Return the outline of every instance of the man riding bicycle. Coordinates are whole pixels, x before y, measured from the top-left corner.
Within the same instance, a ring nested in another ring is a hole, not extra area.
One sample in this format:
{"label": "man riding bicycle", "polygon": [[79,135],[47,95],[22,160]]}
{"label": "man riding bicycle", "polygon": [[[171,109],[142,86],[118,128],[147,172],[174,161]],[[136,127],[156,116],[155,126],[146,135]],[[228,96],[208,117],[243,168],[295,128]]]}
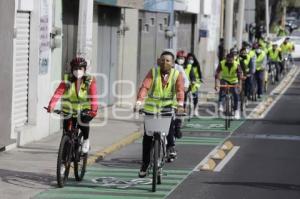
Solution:
{"label": "man riding bicycle", "polygon": [[293,62],[292,56],[291,54],[295,49],[295,47],[293,43],[291,42],[289,37],[286,37],[284,41],[280,46],[280,48],[282,53],[283,59],[286,55],[291,62],[292,64]]}
{"label": "man riding bicycle", "polygon": [[265,70],[267,62],[267,57],[265,52],[260,44],[257,43],[253,45],[254,50],[255,48],[256,58],[256,66],[255,79],[257,86],[257,95],[258,99],[260,99],[263,92],[263,84],[265,77]]}
{"label": "man riding bicycle", "polygon": [[[230,85],[239,85],[241,88],[241,82],[240,80],[242,76],[242,71],[238,62],[234,61],[234,56],[231,52],[226,56],[226,60],[221,61],[217,69],[216,68],[215,83],[215,90],[218,91],[218,89],[219,85],[217,80],[220,80],[220,84],[223,85],[229,84]],[[239,119],[240,118],[240,114],[238,109],[239,93],[238,88],[231,88],[231,93],[233,94],[234,102],[234,107],[233,105],[235,119]],[[225,96],[225,89],[221,87],[219,94],[219,111],[222,112],[224,111],[223,104],[223,103]]]}
{"label": "man riding bicycle", "polygon": [[282,57],[280,48],[278,48],[278,44],[274,43],[272,45],[272,50],[271,48],[268,52],[268,56],[269,64],[272,65],[270,64],[275,64],[276,71],[276,75],[275,80],[278,81],[279,81],[279,74],[282,72],[283,68],[282,64],[281,63]]}
{"label": "man riding bicycle", "polygon": [[89,149],[89,122],[96,116],[98,107],[97,102],[97,95],[95,78],[91,76],[86,74],[87,63],[85,59],[81,57],[76,57],[70,62],[71,68],[71,74],[65,74],[64,79],[60,84],[56,90],[49,103],[47,111],[49,112],[53,112],[55,106],[59,99],[62,98],[62,111],[72,116],[68,119],[64,119],[63,126],[66,131],[68,129],[67,124],[69,119],[72,119],[74,124],[78,123],[79,128],[83,134],[83,141],[82,152],[87,153]]}
{"label": "man riding bicycle", "polygon": [[[143,81],[138,93],[137,100],[135,107],[136,112],[141,106],[143,101],[145,100],[144,105],[144,111],[150,114],[155,114],[161,112],[165,108],[177,108],[178,113],[184,113],[183,103],[184,105],[184,84],[182,74],[178,71],[173,68],[175,62],[174,61],[175,58],[173,53],[165,51],[161,55],[159,64],[159,67],[153,67],[148,73]],[[143,149],[142,164],[139,173],[139,177],[144,178],[147,173],[147,169],[150,163],[150,155],[152,143],[152,136],[147,136],[144,132],[143,141]],[[176,157],[174,133],[175,133],[175,122],[171,121],[170,130],[167,139],[167,150],[171,158]]]}
{"label": "man riding bicycle", "polygon": [[243,78],[245,82],[245,86],[243,88],[244,93],[247,98],[250,99],[251,92],[252,90],[251,86],[252,86],[253,77],[255,73],[255,64],[253,64],[251,56],[247,51],[246,48],[243,47],[240,52],[240,65],[243,72]]}

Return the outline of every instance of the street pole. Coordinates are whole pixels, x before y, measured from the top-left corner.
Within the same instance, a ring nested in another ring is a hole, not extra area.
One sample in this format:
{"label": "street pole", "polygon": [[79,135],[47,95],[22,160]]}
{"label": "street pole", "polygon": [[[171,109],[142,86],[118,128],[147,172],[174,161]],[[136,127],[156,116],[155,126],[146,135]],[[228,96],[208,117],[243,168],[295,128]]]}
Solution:
{"label": "street pole", "polygon": [[[174,32],[174,25],[175,21],[174,10],[174,0],[170,0],[170,27],[169,27],[172,32],[173,34]],[[174,39],[175,41],[174,34],[173,36],[169,38],[169,48],[173,49],[175,50],[177,49],[174,49],[175,45],[174,44]]]}
{"label": "street pole", "polygon": [[239,0],[239,7],[238,18],[237,35],[237,46],[239,50],[242,46],[243,33],[244,25],[244,16],[245,4],[245,0]]}
{"label": "street pole", "polygon": [[81,56],[88,60],[88,65],[89,65],[92,58],[92,42],[93,22],[93,12],[94,0],[80,0],[79,7],[78,29],[77,46],[77,56]]}
{"label": "street pole", "polygon": [[269,16],[270,18],[269,11],[269,0],[265,0],[265,11],[266,17],[265,15],[266,25],[266,35],[268,39],[269,37],[269,27],[270,21],[269,23],[270,19]]}
{"label": "street pole", "polygon": [[227,53],[229,52],[231,47],[232,47],[233,27],[233,16],[234,0],[226,0],[225,11],[225,36],[224,40],[225,48],[225,52]]}

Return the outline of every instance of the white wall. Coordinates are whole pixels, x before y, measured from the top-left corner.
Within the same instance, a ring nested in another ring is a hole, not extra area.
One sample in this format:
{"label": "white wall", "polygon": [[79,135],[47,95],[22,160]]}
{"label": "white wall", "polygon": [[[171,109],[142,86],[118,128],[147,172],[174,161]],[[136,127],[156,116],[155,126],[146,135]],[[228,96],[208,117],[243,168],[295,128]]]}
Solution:
{"label": "white wall", "polygon": [[2,47],[0,50],[0,72],[1,70],[0,77],[0,87],[1,99],[0,108],[1,112],[0,117],[0,124],[1,128],[0,139],[0,148],[4,147],[11,143],[10,138],[11,133],[12,113],[12,98],[13,92],[12,94],[13,82],[13,46],[14,26],[15,6],[15,2],[10,0],[1,0],[0,3],[0,46]]}
{"label": "white wall", "polygon": [[176,0],[174,3],[174,9],[180,11],[185,11],[185,12],[198,14],[200,10],[200,0]]}
{"label": "white wall", "polygon": [[[29,122],[27,126],[26,126],[18,132],[18,145],[23,145],[29,142],[40,139],[49,135],[55,131],[59,128],[58,120],[55,122],[51,121],[51,130],[50,127],[50,116],[42,107],[47,106],[53,91],[51,88],[52,84],[52,80],[57,79],[58,76],[60,76],[61,62],[58,55],[56,57],[55,54],[60,54],[59,50],[52,55],[57,59],[52,63],[52,56],[50,46],[46,47],[41,54],[40,47],[40,21],[41,15],[45,16],[47,15],[48,22],[47,26],[48,30],[46,34],[49,35],[52,28],[52,0],[34,0],[34,5],[33,9],[31,13],[31,27],[30,34],[31,38],[30,43],[30,55],[29,78]],[[41,73],[40,66],[40,61],[41,55],[48,59],[48,65],[47,70]],[[45,42],[50,44],[50,40],[45,41]],[[41,6],[41,4],[46,5],[48,6]],[[43,11],[40,9],[43,8]]]}
{"label": "white wall", "polygon": [[135,102],[136,98],[137,71],[138,41],[138,9],[128,9],[124,8],[123,14],[124,12],[125,19],[122,23],[123,28],[127,27],[130,29],[124,32],[126,33],[120,38],[119,65],[119,77],[118,79],[122,81],[117,84],[117,92],[116,94],[120,96],[118,99],[118,105],[125,106],[127,107],[131,105]]}

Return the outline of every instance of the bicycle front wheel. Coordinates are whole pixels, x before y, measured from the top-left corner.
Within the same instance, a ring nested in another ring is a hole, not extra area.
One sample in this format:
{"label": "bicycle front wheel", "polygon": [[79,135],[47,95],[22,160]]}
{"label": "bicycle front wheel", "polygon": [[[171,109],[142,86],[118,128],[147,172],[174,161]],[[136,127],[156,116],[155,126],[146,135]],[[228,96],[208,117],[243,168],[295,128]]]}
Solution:
{"label": "bicycle front wheel", "polygon": [[58,153],[57,162],[57,171],[56,169],[57,181],[58,187],[62,188],[67,180],[68,179],[71,162],[71,147],[70,140],[69,136],[65,135],[64,135],[61,140],[59,149]]}
{"label": "bicycle front wheel", "polygon": [[75,178],[77,181],[81,181],[84,177],[86,170],[87,160],[88,154],[82,152],[83,135],[81,132],[78,137],[78,139],[75,148],[75,153],[74,168],[74,172]]}
{"label": "bicycle front wheel", "polygon": [[160,145],[159,144],[159,140],[157,139],[154,140],[153,153],[153,166],[152,170],[153,168],[152,179],[152,192],[155,192],[156,191],[156,187],[158,176],[158,165],[159,149]]}

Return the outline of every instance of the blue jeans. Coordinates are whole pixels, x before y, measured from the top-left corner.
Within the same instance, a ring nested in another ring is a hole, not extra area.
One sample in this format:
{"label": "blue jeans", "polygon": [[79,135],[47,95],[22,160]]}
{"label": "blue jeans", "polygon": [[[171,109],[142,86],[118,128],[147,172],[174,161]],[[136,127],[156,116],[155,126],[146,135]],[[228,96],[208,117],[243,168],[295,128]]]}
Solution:
{"label": "blue jeans", "polygon": [[[238,103],[239,99],[238,88],[230,88],[230,92],[232,93],[234,101],[234,105],[233,107],[234,111],[238,110]],[[218,100],[219,106],[224,103],[224,99],[226,95],[225,88],[221,88],[219,94],[219,102]],[[223,80],[221,80],[220,83],[222,85],[230,85],[227,81]],[[237,84],[233,84],[231,85],[235,85]]]}

